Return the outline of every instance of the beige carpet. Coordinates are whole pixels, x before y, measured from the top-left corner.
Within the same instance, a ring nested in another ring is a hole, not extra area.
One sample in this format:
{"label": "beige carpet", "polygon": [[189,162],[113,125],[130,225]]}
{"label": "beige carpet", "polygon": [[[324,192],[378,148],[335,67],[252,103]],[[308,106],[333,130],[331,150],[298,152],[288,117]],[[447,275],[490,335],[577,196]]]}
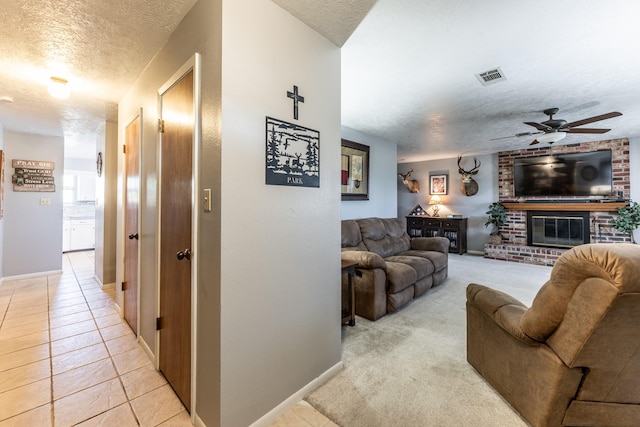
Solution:
{"label": "beige carpet", "polygon": [[477,256],[451,254],[449,266],[449,278],[444,284],[432,289],[398,312],[374,322],[358,317],[355,327],[343,326],[343,352],[344,370],[304,399],[341,427],[486,426],[527,426],[526,422],[484,381],[466,361],[466,337],[465,288],[471,282],[484,284],[508,293],[529,305],[538,290],[548,278],[551,269],[547,267],[490,260]]}

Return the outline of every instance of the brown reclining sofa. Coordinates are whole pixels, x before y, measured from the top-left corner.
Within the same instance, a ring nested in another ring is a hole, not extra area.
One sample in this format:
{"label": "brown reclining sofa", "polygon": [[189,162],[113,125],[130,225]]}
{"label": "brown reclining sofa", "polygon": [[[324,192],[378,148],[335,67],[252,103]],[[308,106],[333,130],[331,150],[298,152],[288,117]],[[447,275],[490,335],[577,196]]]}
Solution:
{"label": "brown reclining sofa", "polygon": [[[371,320],[376,320],[388,313],[394,312],[432,287],[444,282],[448,274],[448,259],[449,239],[442,237],[422,237],[410,239],[406,231],[405,220],[398,218],[368,218],[364,219],[342,221],[342,259],[357,262],[357,274],[352,278],[355,291],[355,314]],[[342,279],[344,284],[347,279],[345,274]]]}

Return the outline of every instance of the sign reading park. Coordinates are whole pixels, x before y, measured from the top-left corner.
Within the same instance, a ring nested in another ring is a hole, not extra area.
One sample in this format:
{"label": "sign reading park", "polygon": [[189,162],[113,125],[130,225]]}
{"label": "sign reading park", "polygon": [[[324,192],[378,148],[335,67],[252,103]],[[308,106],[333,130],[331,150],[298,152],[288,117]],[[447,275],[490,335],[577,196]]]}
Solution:
{"label": "sign reading park", "polygon": [[12,175],[13,191],[20,192],[55,192],[55,186],[53,173],[54,167],[54,162],[29,160],[24,160],[12,159],[12,166],[14,169],[14,174]]}

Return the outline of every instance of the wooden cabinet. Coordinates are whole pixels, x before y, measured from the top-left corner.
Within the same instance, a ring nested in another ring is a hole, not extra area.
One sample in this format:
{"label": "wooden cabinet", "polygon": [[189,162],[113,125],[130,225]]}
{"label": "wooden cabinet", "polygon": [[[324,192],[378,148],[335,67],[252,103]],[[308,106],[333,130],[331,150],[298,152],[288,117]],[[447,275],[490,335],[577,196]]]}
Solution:
{"label": "wooden cabinet", "polygon": [[448,238],[450,241],[450,248],[448,252],[462,254],[467,252],[467,218],[442,218],[423,216],[407,216],[407,232],[411,238],[418,237],[434,237],[439,236]]}

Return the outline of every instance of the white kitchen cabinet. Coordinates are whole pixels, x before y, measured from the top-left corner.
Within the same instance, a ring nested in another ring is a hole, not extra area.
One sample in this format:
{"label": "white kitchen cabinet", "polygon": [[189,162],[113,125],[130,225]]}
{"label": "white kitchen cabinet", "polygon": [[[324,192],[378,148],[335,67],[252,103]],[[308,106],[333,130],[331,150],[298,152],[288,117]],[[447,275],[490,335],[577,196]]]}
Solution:
{"label": "white kitchen cabinet", "polygon": [[63,252],[66,252],[70,250],[71,246],[71,225],[69,221],[64,221],[63,226]]}
{"label": "white kitchen cabinet", "polygon": [[96,177],[92,174],[81,174],[77,175],[76,196],[76,201],[94,201],[96,197]]}
{"label": "white kitchen cabinet", "polygon": [[[69,251],[93,249],[95,248],[95,220],[70,220],[69,222],[65,221],[63,228],[63,251]],[[64,242],[68,239],[68,243]]]}

